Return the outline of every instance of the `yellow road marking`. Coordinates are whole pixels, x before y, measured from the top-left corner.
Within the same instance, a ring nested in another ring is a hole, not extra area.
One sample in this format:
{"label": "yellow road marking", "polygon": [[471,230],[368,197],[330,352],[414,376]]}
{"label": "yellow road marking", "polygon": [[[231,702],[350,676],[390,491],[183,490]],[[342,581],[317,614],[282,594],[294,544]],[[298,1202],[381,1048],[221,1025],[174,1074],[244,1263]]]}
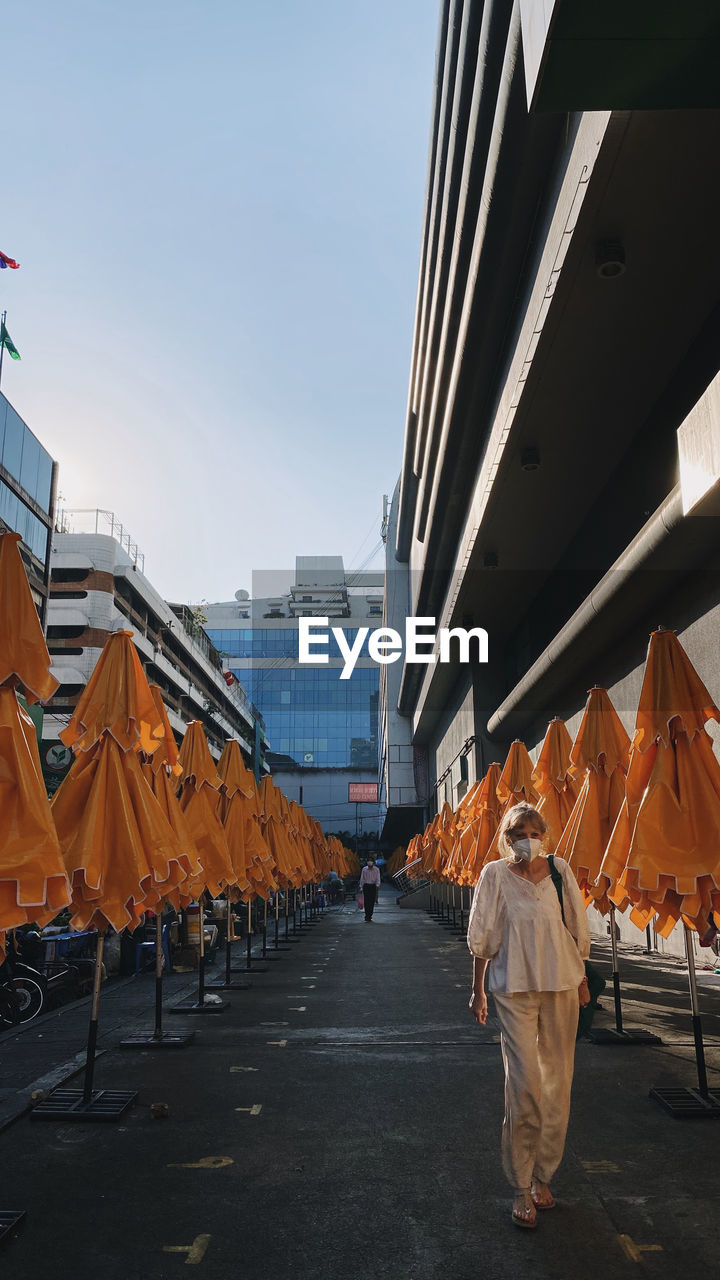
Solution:
{"label": "yellow road marking", "polygon": [[250,1107],[236,1107],[234,1111],[248,1113],[252,1116],[260,1115],[262,1108],[262,1104],[255,1104]]}
{"label": "yellow road marking", "polygon": [[288,1041],[284,1039],[277,1041],[266,1042],[268,1046],[286,1047]]}
{"label": "yellow road marking", "polygon": [[269,1027],[285,1026],[290,1025],[285,1021],[274,1021],[270,1022],[262,1022],[258,1025],[262,1026]]}
{"label": "yellow road marking", "polygon": [[233,1066],[229,1068],[231,1073],[246,1072],[257,1072],[259,1069],[247,1066]]}
{"label": "yellow road marking", "polygon": [[227,1156],[209,1156],[203,1158],[196,1162],[178,1163],[171,1163],[166,1167],[173,1168],[202,1169],[217,1169],[226,1167],[233,1164],[234,1160]]}
{"label": "yellow road marking", "polygon": [[211,1238],[211,1234],[202,1234],[197,1236],[191,1245],[187,1246],[163,1246],[164,1252],[173,1253],[187,1253],[186,1264],[195,1264],[199,1263],[203,1260]]}
{"label": "yellow road marking", "polygon": [[620,1172],[620,1166],[615,1162],[608,1160],[602,1160],[598,1161],[583,1161],[582,1164],[586,1172],[591,1173],[615,1173]]}
{"label": "yellow road marking", "polygon": [[659,1252],[663,1251],[663,1247],[657,1244],[643,1245],[636,1244],[629,1235],[623,1234],[619,1234],[618,1238],[622,1248],[628,1258],[637,1263],[640,1263],[642,1254],[646,1252]]}
{"label": "yellow road marking", "polygon": [[306,1011],[307,1006],[291,1006],[289,1011],[299,1011],[303,1012]]}

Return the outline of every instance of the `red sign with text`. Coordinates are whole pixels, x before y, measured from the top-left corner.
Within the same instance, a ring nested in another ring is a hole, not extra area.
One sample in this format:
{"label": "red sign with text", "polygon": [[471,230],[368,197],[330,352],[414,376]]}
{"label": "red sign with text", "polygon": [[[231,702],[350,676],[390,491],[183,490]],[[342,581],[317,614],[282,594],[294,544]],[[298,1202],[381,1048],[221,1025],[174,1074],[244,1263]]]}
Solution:
{"label": "red sign with text", "polygon": [[356,783],[350,782],[348,785],[348,802],[353,803],[377,803],[378,799],[378,783]]}

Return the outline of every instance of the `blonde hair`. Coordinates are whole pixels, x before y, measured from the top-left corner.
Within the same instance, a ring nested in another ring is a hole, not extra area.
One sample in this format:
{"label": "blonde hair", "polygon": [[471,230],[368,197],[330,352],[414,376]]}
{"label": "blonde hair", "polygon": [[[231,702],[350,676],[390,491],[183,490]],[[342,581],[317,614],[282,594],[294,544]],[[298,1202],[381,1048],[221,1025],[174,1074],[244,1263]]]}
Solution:
{"label": "blonde hair", "polygon": [[539,811],[527,802],[520,802],[505,812],[500,823],[498,831],[498,849],[501,857],[511,861],[518,861],[507,833],[514,828],[518,823],[530,820],[536,823],[544,838],[547,832],[547,824]]}

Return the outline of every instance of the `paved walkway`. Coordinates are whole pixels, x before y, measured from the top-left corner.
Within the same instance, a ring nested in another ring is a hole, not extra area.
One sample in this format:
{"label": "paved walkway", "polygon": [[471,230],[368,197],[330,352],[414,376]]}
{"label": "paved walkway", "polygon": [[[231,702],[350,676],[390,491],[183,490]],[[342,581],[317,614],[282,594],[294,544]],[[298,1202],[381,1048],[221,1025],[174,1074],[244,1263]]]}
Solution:
{"label": "paved walkway", "polygon": [[[245,991],[231,994],[231,1007],[219,1014],[167,1020],[197,1029],[194,1044],[178,1051],[118,1050],[119,1033],[152,1023],[153,978],[145,975],[105,992],[97,1087],[139,1090],[138,1102],[119,1123],[94,1125],[16,1119],[0,1135],[3,1163],[0,1209],[27,1209],[24,1231],[3,1246],[0,1262],[14,1280],[53,1276],[78,1280],[154,1280],[183,1276],[189,1264],[206,1280],[340,1280],[515,1279],[525,1267],[547,1278],[676,1277],[680,1270],[717,1274],[717,1202],[714,1175],[720,1129],[713,1121],[680,1122],[666,1116],[647,1096],[650,1085],[696,1083],[684,969],[676,964],[638,955],[624,958],[627,1025],[661,1028],[663,1047],[618,1049],[578,1046],[573,1114],[566,1158],[554,1185],[560,1206],[533,1232],[520,1232],[509,1223],[509,1195],[498,1164],[503,1077],[496,1021],[478,1029],[468,1014],[469,960],[464,941],[420,912],[398,910],[386,888],[371,926],[352,905],[331,910]],[[21,1111],[38,1074],[47,1078],[82,1051],[89,1010],[86,1004],[49,1015],[23,1032],[0,1035],[0,1081],[5,1119]],[[720,1086],[720,977],[700,975],[710,1080]],[[193,990],[192,980],[179,975],[168,981],[168,1002]],[[168,1119],[153,1119],[150,1107],[166,1102]],[[606,951],[594,948],[601,968],[608,972]]]}

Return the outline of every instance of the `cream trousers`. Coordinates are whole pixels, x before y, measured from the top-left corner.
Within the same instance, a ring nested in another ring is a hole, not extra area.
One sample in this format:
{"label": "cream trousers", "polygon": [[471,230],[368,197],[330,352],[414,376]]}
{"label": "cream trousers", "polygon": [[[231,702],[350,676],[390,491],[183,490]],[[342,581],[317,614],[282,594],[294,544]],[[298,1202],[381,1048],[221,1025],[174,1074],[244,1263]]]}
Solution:
{"label": "cream trousers", "polygon": [[501,1042],[505,1073],[505,1112],[502,1134],[502,1153],[503,1169],[512,1187],[517,1190],[529,1188],[533,1177],[548,1184],[562,1159],[569,1116],[578,1014],[578,989],[561,991],[527,992],[493,995],[501,1031]]}

